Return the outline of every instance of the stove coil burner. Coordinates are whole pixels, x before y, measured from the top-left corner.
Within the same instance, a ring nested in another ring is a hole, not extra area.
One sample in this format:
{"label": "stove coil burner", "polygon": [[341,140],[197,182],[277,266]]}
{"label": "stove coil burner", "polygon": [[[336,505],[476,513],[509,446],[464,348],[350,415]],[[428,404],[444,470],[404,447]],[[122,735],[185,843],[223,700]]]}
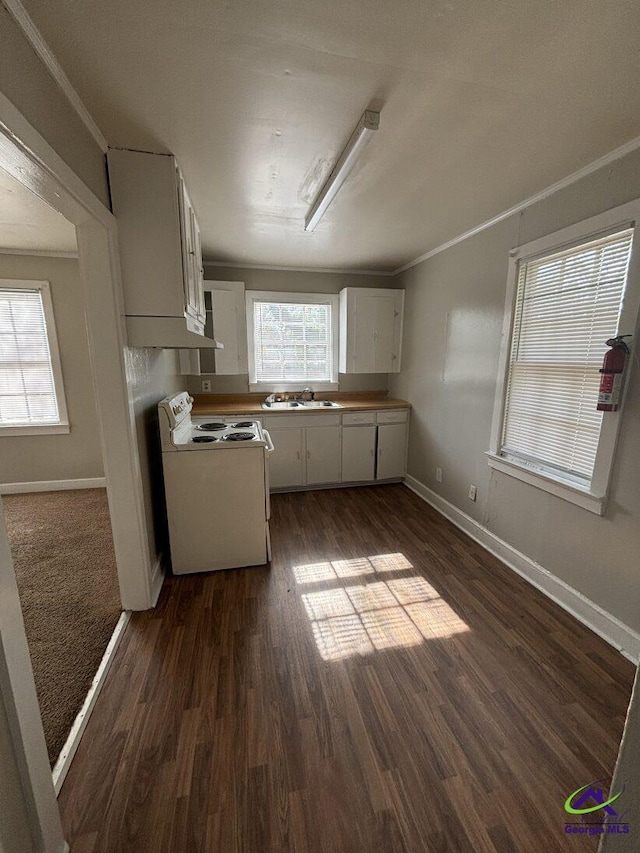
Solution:
{"label": "stove coil burner", "polygon": [[196,436],[191,439],[192,443],[210,443],[215,442],[219,439],[213,436]]}
{"label": "stove coil burner", "polygon": [[253,427],[253,422],[249,421],[243,421],[245,422],[240,422],[233,424],[233,428],[241,428],[239,429]]}
{"label": "stove coil burner", "polygon": [[214,431],[224,430],[227,425],[223,423],[219,422],[212,422],[196,425],[197,430],[209,432]]}
{"label": "stove coil burner", "polygon": [[231,433],[223,437],[223,441],[248,441],[254,439],[254,434],[250,432],[239,432],[235,433]]}

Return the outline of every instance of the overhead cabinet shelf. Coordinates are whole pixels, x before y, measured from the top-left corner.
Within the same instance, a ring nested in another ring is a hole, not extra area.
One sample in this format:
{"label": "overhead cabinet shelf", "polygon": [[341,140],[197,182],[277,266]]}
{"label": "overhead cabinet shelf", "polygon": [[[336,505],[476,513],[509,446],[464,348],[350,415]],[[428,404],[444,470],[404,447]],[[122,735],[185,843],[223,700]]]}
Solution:
{"label": "overhead cabinet shelf", "polygon": [[108,161],[113,211],[117,221],[128,340],[129,346],[176,348],[222,348],[222,343],[204,336],[205,318],[202,256],[198,223],[175,158],[171,156],[125,150],[109,150]]}

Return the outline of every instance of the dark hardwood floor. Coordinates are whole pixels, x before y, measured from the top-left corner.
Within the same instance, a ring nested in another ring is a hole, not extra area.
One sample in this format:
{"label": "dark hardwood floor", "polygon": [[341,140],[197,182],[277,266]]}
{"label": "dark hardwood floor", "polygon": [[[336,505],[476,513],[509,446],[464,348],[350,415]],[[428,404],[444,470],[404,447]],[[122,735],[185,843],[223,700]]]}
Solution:
{"label": "dark hardwood floor", "polygon": [[565,835],[563,803],[568,794],[590,781],[611,777],[634,674],[634,666],[455,528],[404,487],[399,485],[279,495],[272,497],[273,563],[266,567],[167,579],[158,609],[133,616],[60,796],[64,827],[74,853],[195,853],[397,853],[596,850],[595,838]]}

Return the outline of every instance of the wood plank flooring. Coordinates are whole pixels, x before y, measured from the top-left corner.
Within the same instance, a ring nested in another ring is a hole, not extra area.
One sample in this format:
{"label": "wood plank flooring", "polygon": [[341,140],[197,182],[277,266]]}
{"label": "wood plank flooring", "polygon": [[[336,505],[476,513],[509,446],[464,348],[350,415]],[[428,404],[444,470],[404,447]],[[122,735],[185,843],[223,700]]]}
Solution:
{"label": "wood plank flooring", "polygon": [[266,853],[429,853],[596,850],[594,838],[565,836],[563,803],[568,794],[587,782],[611,776],[630,695],[634,666],[477,545],[401,485],[277,495],[272,498],[272,566],[168,579],[157,609],[133,617],[59,798],[71,853]]}

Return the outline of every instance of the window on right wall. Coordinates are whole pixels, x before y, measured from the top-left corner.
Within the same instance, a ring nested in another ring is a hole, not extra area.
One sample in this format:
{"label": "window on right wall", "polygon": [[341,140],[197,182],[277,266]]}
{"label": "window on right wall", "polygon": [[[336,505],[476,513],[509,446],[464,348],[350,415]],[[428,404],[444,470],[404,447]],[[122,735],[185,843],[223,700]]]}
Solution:
{"label": "window on right wall", "polygon": [[495,407],[489,463],[492,467],[602,515],[604,508],[621,412],[604,413],[597,410],[601,367],[609,339],[621,334],[634,335],[638,310],[638,277],[633,250],[635,223],[640,220],[640,203],[634,202],[516,249],[511,254],[500,372]]}

